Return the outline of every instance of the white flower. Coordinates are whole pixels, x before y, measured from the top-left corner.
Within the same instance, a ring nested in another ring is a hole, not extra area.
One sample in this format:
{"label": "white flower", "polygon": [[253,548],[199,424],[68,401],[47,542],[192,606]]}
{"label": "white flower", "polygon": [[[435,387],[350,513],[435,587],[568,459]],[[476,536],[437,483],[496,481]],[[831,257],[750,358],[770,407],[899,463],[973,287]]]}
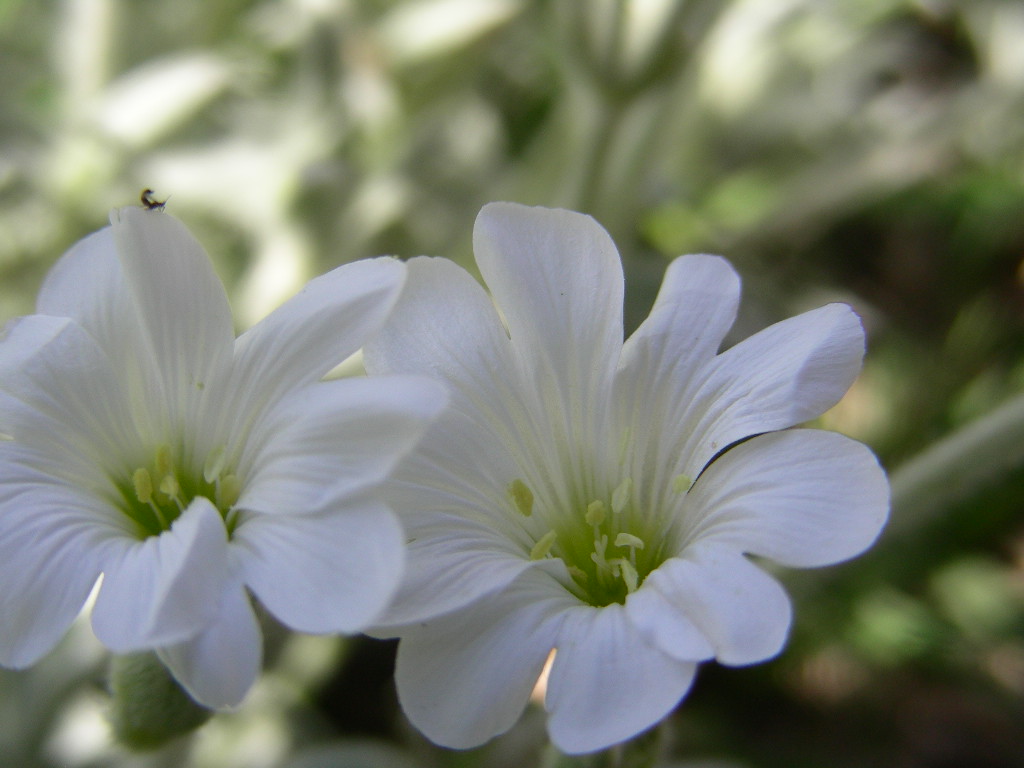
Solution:
{"label": "white flower", "polygon": [[859,554],[875,540],[888,514],[888,484],[875,458],[864,446],[838,434],[806,429],[781,431],[819,415],[840,399],[859,371],[864,349],[863,329],[851,308],[836,303],[779,323],[717,355],[738,308],[739,280],[727,262],[715,256],[685,256],[671,263],[651,315],[623,345],[623,280],[620,259],[607,233],[589,217],[566,211],[493,204],[482,209],[473,234],[477,263],[494,299],[466,272],[446,259],[414,259],[406,287],[390,321],[364,352],[370,373],[427,373],[442,379],[453,393],[451,407],[396,472],[395,501],[411,542],[404,586],[374,632],[400,637],[396,679],[404,712],[429,738],[447,747],[473,747],[514,725],[551,651],[557,649],[545,695],[550,737],[566,753],[594,751],[631,737],[664,718],[687,692],[699,661],[713,659],[733,666],[762,661],[781,651],[790,623],[790,602],[780,585],[744,555],[802,567],[828,565]]}
{"label": "white flower", "polygon": [[95,635],[116,654],[152,648],[195,699],[211,708],[239,703],[259,673],[262,642],[249,591],[282,623],[300,632],[357,632],[375,618],[396,588],[404,562],[399,521],[372,492],[441,408],[446,396],[434,382],[407,377],[321,381],[323,374],[356,350],[382,324],[401,290],[406,268],[390,258],[348,264],[309,283],[300,294],[236,340],[226,295],[203,250],[179,221],[162,213],[129,208],[113,212],[112,226],[82,240],[52,269],[38,297],[37,313],[10,323],[0,349],[0,664],[21,668],[35,662],[62,637],[101,574],[103,578],[91,617]]}

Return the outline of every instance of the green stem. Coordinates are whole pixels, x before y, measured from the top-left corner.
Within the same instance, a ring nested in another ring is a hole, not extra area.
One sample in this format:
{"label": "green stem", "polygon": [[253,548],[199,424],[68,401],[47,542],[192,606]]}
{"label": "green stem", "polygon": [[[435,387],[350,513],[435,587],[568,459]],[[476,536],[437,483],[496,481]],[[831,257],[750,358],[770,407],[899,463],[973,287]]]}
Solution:
{"label": "green stem", "polygon": [[605,100],[601,105],[601,118],[595,130],[594,138],[585,157],[583,178],[581,179],[578,200],[579,210],[597,215],[604,194],[611,162],[612,151],[628,108],[628,103],[620,100]]}
{"label": "green stem", "polygon": [[213,715],[212,711],[196,703],[181,687],[153,652],[142,652],[133,654],[114,656],[111,661],[109,685],[111,697],[110,721],[117,740],[128,749],[141,751],[158,749],[199,728]]}
{"label": "green stem", "polygon": [[1019,395],[982,417],[970,423],[936,443],[903,464],[891,474],[893,518],[887,535],[896,536],[909,532],[945,512],[981,489],[1024,465],[1024,395]]}

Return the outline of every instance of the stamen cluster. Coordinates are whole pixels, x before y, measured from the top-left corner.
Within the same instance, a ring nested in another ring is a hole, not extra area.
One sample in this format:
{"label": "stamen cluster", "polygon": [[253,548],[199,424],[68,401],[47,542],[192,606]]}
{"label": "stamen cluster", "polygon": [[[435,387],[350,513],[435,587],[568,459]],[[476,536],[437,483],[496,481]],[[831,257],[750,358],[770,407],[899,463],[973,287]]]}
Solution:
{"label": "stamen cluster", "polygon": [[241,491],[241,479],[227,467],[225,449],[222,445],[210,452],[205,461],[201,479],[184,470],[176,459],[169,444],[160,444],[156,450],[150,466],[140,465],[132,472],[130,488],[121,488],[125,503],[122,511],[138,526],[141,539],[170,529],[171,525],[185,510],[195,497],[204,497],[211,501],[224,518],[229,534],[237,521],[232,511]]}
{"label": "stamen cluster", "polygon": [[[633,479],[628,476],[620,481],[607,499],[596,498],[574,506],[574,510],[569,516],[545,510],[544,520],[552,526],[539,536],[531,536],[535,542],[529,552],[531,561],[549,558],[562,559],[573,581],[566,587],[584,601],[596,606],[621,603],[642,584],[645,577],[663,561],[661,545],[648,547],[648,542],[656,538],[658,533],[648,530],[655,516],[642,514],[635,502],[636,497]],[[517,512],[525,518],[533,516],[535,500],[533,492],[522,479],[517,478],[508,487],[509,496]],[[685,493],[693,482],[680,475],[673,480],[672,488],[675,493]]]}

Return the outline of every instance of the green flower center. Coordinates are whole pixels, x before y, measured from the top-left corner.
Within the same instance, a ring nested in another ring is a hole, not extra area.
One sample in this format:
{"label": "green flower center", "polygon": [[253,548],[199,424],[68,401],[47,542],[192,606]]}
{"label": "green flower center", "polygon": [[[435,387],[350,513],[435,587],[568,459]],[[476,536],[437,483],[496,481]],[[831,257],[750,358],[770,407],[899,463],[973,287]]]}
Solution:
{"label": "green flower center", "polygon": [[136,524],[141,538],[157,535],[168,529],[196,497],[206,497],[218,510],[225,521],[229,537],[238,521],[232,511],[241,491],[241,481],[226,464],[226,456],[224,447],[217,448],[208,455],[201,476],[185,471],[176,460],[169,445],[164,444],[156,449],[153,461],[148,465],[140,465],[133,471],[130,480],[117,485],[123,499],[122,512]]}
{"label": "green flower center", "polygon": [[[623,603],[665,559],[665,544],[660,529],[659,516],[644,514],[639,507],[632,477],[625,477],[606,498],[589,499],[575,505],[569,515],[542,516],[552,526],[540,536],[530,535],[533,543],[528,556],[533,560],[552,558],[562,559],[572,580],[566,587],[583,601],[595,606]],[[523,479],[515,479],[508,488],[510,499],[519,514],[527,518],[533,515],[534,495]],[[672,482],[674,493],[686,493],[693,482],[680,475]]]}

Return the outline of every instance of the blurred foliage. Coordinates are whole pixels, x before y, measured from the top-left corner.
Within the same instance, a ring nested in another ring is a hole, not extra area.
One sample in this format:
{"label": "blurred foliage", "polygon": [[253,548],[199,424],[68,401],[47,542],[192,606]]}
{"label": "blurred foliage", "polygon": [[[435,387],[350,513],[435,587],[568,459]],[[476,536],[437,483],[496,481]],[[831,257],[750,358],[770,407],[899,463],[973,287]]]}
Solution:
{"label": "blurred foliage", "polygon": [[[828,300],[848,301],[863,315],[870,339],[865,371],[848,396],[819,423],[869,442],[892,470],[1021,393],[1024,377],[1024,5],[1006,0],[215,0],[0,1],[0,316],[28,313],[44,272],[66,247],[151,186],[206,244],[229,288],[241,324],[254,322],[311,276],[344,261],[383,253],[448,255],[471,268],[470,235],[474,214],[487,200],[506,199],[587,210],[608,227],[623,252],[628,277],[628,327],[647,313],[668,260],[685,251],[728,255],[745,278],[745,300],[734,338]],[[898,496],[893,529],[864,559],[825,571],[784,575],[798,605],[792,642],[780,659],[745,671],[707,665],[663,738],[666,767],[786,768],[885,765],[905,768],[1024,766],[1024,470],[1015,454],[998,473],[965,487],[955,462],[930,504],[903,520]],[[545,761],[542,714],[533,708],[513,731],[481,749],[454,753],[429,746],[400,717],[391,684],[392,643],[279,635],[268,639],[268,672],[240,711],[219,715],[197,734],[153,754],[132,755],[111,744],[104,713],[104,655],[83,624],[57,650],[29,672],[0,671],[0,751],[5,766],[251,768],[528,766]]]}

